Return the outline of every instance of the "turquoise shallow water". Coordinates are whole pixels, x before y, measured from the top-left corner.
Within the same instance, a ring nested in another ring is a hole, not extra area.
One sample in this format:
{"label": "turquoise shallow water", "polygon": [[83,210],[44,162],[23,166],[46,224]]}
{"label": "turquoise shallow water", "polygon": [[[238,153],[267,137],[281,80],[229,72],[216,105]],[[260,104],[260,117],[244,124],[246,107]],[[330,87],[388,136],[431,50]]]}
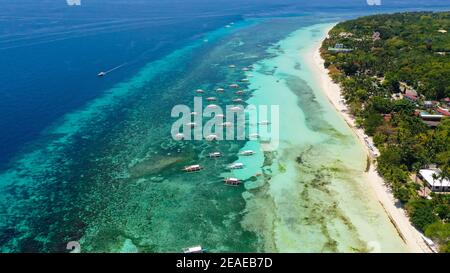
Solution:
{"label": "turquoise shallow water", "polygon": [[[236,252],[269,251],[291,252],[366,251],[371,241],[379,242],[382,251],[403,251],[402,243],[374,198],[365,193],[364,184],[360,177],[365,164],[364,154],[344,123],[322,96],[302,56],[311,45],[324,37],[327,24],[308,27],[319,20],[300,17],[248,20],[214,31],[158,61],[148,64],[135,76],[111,89],[81,110],[65,116],[62,121],[45,132],[45,140],[36,144],[36,149],[19,157],[10,169],[0,174],[0,207],[1,251],[41,251],[64,252],[68,241],[79,241],[83,252],[179,252],[183,247],[201,244],[213,252]],[[203,97],[216,96],[220,105],[230,104],[235,95],[228,88],[222,95],[213,91],[245,77],[253,73],[249,84],[242,84],[247,93],[243,98],[253,104],[280,105],[280,145],[278,151],[262,153],[258,142],[232,141],[207,142],[203,141],[174,141],[170,136],[171,119],[169,110],[176,104],[193,105],[194,90],[201,88],[206,91]],[[221,179],[233,175],[246,181],[242,187],[225,187]],[[203,165],[204,171],[193,174],[181,173],[181,167],[196,163]],[[228,172],[225,166],[236,161],[245,163],[246,169]],[[253,157],[239,157],[238,152],[247,149],[258,151]],[[207,154],[219,150],[225,156],[212,160]],[[253,72],[245,72],[238,68],[255,64]],[[229,69],[233,63],[238,69]]]}
{"label": "turquoise shallow water", "polygon": [[312,50],[325,36],[331,24],[322,24],[302,28],[268,49],[277,56],[256,63],[250,87],[257,90],[248,102],[254,104],[272,104],[280,106],[280,144],[278,149],[270,154],[271,161],[265,164],[260,188],[251,191],[252,197],[248,198],[247,208],[249,212],[244,219],[244,226],[256,232],[264,235],[266,248],[283,252],[343,252],[366,251],[401,252],[406,250],[404,244],[381,207],[375,199],[368,183],[363,176],[367,157],[358,141],[336,111],[325,98],[307,59],[311,57]]}

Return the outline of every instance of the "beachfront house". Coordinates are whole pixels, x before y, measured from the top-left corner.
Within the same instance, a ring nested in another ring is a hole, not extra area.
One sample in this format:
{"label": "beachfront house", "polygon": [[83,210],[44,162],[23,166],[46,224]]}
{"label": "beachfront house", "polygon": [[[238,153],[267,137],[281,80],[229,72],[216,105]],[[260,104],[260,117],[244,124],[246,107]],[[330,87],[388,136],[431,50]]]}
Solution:
{"label": "beachfront house", "polygon": [[440,169],[423,169],[419,171],[419,177],[422,181],[426,183],[427,187],[429,187],[433,192],[442,193],[446,192],[450,192],[450,181],[449,179],[440,177],[441,171]]}

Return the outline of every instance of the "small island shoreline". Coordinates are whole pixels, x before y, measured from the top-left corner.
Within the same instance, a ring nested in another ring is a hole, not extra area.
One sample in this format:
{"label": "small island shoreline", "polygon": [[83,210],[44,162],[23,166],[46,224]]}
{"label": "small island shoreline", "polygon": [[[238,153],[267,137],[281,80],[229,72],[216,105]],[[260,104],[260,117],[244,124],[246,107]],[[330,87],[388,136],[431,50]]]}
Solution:
{"label": "small island shoreline", "polygon": [[354,117],[349,114],[347,106],[343,100],[340,86],[334,82],[329,75],[327,70],[324,66],[324,61],[321,56],[320,49],[323,41],[320,41],[312,48],[307,61],[316,77],[320,88],[323,92],[330,102],[352,130],[358,138],[371,160],[370,166],[365,174],[368,181],[373,192],[402,239],[405,243],[409,251],[416,253],[431,253],[432,251],[424,241],[420,232],[412,225],[406,212],[401,206],[398,200],[395,199],[391,190],[377,171],[373,155],[365,139],[367,137],[363,129],[357,127]]}

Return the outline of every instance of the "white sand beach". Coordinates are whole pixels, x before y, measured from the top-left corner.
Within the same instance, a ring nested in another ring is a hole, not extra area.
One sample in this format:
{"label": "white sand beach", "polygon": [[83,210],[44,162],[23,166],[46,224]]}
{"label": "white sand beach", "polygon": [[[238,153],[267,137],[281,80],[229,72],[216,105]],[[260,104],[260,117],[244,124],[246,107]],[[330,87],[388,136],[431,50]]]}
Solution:
{"label": "white sand beach", "polygon": [[310,55],[311,57],[308,62],[314,71],[321,88],[329,100],[334,106],[358,138],[367,151],[368,154],[371,158],[372,163],[369,170],[366,174],[371,187],[378,200],[384,209],[403,240],[406,244],[409,251],[414,252],[431,252],[430,248],[424,242],[419,231],[412,226],[407,215],[405,210],[400,206],[398,201],[394,197],[390,189],[385,183],[383,179],[377,172],[375,159],[371,151],[367,142],[372,143],[370,138],[368,138],[362,129],[356,127],[355,120],[347,111],[347,107],[341,97],[341,89],[339,85],[333,82],[327,70],[324,66],[324,61],[320,55],[320,51],[321,43],[317,43]]}

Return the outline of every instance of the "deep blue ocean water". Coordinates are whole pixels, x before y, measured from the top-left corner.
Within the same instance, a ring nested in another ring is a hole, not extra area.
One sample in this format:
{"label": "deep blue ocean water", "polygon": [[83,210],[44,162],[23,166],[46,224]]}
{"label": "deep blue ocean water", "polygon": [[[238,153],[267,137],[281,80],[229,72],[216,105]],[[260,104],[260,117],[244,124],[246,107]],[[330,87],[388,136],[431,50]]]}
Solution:
{"label": "deep blue ocean water", "polygon": [[[238,58],[233,60],[247,65],[264,57],[266,48],[300,26],[321,22],[333,22],[365,14],[411,10],[440,10],[449,8],[450,1],[384,1],[381,7],[369,7],[364,0],[329,1],[245,0],[123,1],[81,0],[81,6],[68,6],[65,1],[41,1],[21,0],[12,2],[0,0],[0,169],[4,172],[0,177],[0,184],[8,184],[0,198],[0,245],[3,251],[62,251],[67,240],[85,236],[91,251],[106,251],[118,248],[117,244],[129,238],[144,251],[177,251],[181,246],[193,243],[192,238],[201,238],[205,234],[199,231],[192,237],[178,242],[166,232],[164,242],[146,241],[138,236],[143,231],[135,230],[142,222],[128,218],[131,211],[142,205],[138,199],[133,204],[133,196],[140,194],[150,199],[154,206],[170,210],[169,217],[186,217],[186,226],[189,216],[180,204],[172,204],[167,198],[175,198],[176,192],[164,183],[140,191],[139,177],[145,176],[156,183],[166,179],[177,181],[188,190],[192,186],[182,184],[183,178],[164,170],[154,177],[145,160],[158,158],[149,153],[172,153],[182,148],[188,151],[179,159],[194,158],[204,149],[203,145],[182,147],[156,139],[163,128],[145,119],[151,118],[163,124],[169,117],[166,112],[176,102],[190,103],[191,99],[183,96],[184,92],[195,90],[197,81],[209,82],[204,88],[215,88],[214,82],[227,82],[229,76],[209,67],[223,60],[222,55],[237,53],[220,45],[231,43],[243,33],[249,36],[252,32],[246,29],[256,21],[271,18],[294,18],[274,24],[280,30],[264,35],[260,33],[243,51],[256,54],[246,63]],[[241,232],[225,243],[216,238],[208,238],[217,251],[252,251],[260,249],[254,235]],[[116,183],[112,188],[104,186],[113,181],[119,183],[128,164],[133,166],[129,171],[136,184],[131,188]],[[236,201],[233,207],[212,209],[204,215],[219,215],[239,211],[242,204]],[[165,217],[157,213],[148,223],[150,230],[152,221],[156,222],[154,229],[164,226],[166,231],[175,227],[158,222]],[[230,228],[221,224],[222,219],[211,216],[205,220],[218,230]],[[236,29],[244,29],[241,34],[233,34],[235,30],[223,30],[223,26],[231,22],[238,22]],[[217,198],[236,200],[240,195],[218,191]],[[98,72],[121,66],[103,78],[96,77]],[[101,99],[106,104],[95,107],[96,99],[106,97],[110,92],[112,99]],[[181,201],[186,208],[193,197],[184,196]],[[204,192],[199,191],[197,198],[203,197],[211,191],[205,185]],[[222,148],[232,151],[237,150],[237,144]],[[131,164],[137,158],[146,159],[136,166]],[[105,241],[89,239],[93,233]],[[74,132],[73,139],[67,140],[64,135]],[[124,99],[116,103],[114,94]],[[202,43],[206,37],[210,40],[210,45]],[[108,226],[108,221],[114,224],[115,229]],[[117,95],[111,88],[119,89]],[[229,225],[237,225],[238,220]]]}
{"label": "deep blue ocean water", "polygon": [[[368,7],[364,0],[330,1],[306,1],[270,0],[260,1],[256,0],[216,1],[199,0],[179,1],[174,0],[164,1],[113,1],[94,0],[81,2],[82,6],[68,6],[65,0],[53,1],[42,1],[20,0],[18,1],[0,1],[0,131],[0,169],[4,167],[26,144],[38,138],[41,132],[65,114],[81,107],[90,100],[98,96],[110,86],[130,76],[146,63],[159,58],[201,35],[231,21],[235,21],[246,17],[282,15],[287,16],[301,12],[324,13],[331,18],[336,15],[378,12],[383,10],[390,11],[394,9],[435,9],[447,5],[449,1],[383,1],[381,7]],[[99,72],[122,64],[130,63],[109,77],[100,80],[95,76]]]}

